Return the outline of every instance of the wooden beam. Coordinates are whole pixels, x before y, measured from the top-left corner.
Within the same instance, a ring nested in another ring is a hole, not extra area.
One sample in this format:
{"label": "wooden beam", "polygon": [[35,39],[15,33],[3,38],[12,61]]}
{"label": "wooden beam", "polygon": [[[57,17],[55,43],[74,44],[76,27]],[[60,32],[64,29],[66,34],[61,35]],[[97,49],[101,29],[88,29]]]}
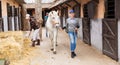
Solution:
{"label": "wooden beam", "polygon": [[56,10],[60,9],[57,5],[55,8]]}
{"label": "wooden beam", "polygon": [[97,3],[99,3],[99,0],[92,0],[95,1]]}
{"label": "wooden beam", "polygon": [[72,1],[73,0],[67,0],[66,3],[68,3]]}
{"label": "wooden beam", "polygon": [[66,5],[70,7],[72,7],[72,6],[65,2]]}
{"label": "wooden beam", "polygon": [[79,5],[81,4],[77,1],[75,0],[71,0],[73,1],[77,4]]}
{"label": "wooden beam", "polygon": [[62,8],[60,6],[56,6],[60,9]]}
{"label": "wooden beam", "polygon": [[61,4],[60,7],[64,8]]}

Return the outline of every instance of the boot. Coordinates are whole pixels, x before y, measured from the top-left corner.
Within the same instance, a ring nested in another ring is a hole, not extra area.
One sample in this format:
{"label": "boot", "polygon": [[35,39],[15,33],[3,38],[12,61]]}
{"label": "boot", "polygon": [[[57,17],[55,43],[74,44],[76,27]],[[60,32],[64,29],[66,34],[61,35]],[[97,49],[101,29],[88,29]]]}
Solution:
{"label": "boot", "polygon": [[38,38],[37,43],[36,45],[40,45],[40,40]]}
{"label": "boot", "polygon": [[76,53],[74,52],[73,51],[73,55],[76,56]]}
{"label": "boot", "polygon": [[35,47],[35,41],[32,42],[32,47]]}
{"label": "boot", "polygon": [[71,58],[74,58],[76,56],[75,52],[71,52]]}

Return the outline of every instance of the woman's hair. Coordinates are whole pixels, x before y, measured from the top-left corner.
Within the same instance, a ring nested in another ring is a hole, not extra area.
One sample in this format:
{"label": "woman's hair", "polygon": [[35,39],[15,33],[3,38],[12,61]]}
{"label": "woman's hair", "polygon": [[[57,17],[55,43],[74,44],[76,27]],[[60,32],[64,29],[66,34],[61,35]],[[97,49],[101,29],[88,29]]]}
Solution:
{"label": "woman's hair", "polygon": [[30,21],[35,21],[35,17],[31,16],[30,19]]}

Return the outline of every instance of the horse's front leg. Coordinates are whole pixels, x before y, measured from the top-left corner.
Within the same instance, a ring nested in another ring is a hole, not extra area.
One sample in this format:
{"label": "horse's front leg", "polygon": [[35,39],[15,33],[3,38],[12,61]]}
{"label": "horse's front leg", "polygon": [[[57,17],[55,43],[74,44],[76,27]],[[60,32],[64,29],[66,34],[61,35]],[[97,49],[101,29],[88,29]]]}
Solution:
{"label": "horse's front leg", "polygon": [[57,40],[57,29],[54,30],[53,39],[53,44],[54,48],[53,53],[56,54],[56,50]]}
{"label": "horse's front leg", "polygon": [[53,33],[51,32],[49,32],[49,36],[51,43],[51,50],[52,52],[54,48],[53,47]]}

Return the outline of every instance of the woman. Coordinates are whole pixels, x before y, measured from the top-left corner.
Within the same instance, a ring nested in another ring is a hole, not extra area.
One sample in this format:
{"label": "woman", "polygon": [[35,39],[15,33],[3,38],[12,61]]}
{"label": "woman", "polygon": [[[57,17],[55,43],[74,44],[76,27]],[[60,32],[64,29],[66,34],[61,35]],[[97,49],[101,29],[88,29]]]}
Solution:
{"label": "woman", "polygon": [[66,27],[65,27],[67,30],[67,32],[69,36],[70,40],[70,44],[71,54],[71,58],[74,58],[76,55],[75,51],[76,47],[76,45],[77,33],[79,26],[79,22],[78,18],[75,18],[75,15],[74,10],[70,10],[69,13],[69,18],[67,20]]}
{"label": "woman", "polygon": [[[32,47],[35,47],[35,45],[40,45],[40,41],[39,32],[40,28],[39,24],[34,17],[31,17],[30,20],[30,24],[31,28],[30,31],[32,31],[32,28],[34,30],[32,38],[33,44],[32,42]],[[37,44],[34,43],[37,42]]]}

